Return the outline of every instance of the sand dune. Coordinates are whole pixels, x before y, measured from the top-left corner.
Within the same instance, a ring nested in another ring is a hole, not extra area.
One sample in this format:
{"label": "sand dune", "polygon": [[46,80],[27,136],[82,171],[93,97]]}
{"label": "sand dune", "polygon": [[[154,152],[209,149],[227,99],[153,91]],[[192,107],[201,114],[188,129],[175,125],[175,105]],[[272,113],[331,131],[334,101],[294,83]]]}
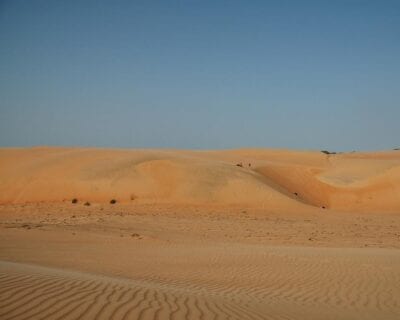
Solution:
{"label": "sand dune", "polygon": [[[24,148],[20,149],[0,149],[0,319],[120,319],[124,320],[169,319],[256,319],[374,320],[379,319],[396,320],[400,318],[400,152],[353,153],[329,155],[319,152],[249,149],[217,151],[149,150],[117,150],[78,148]],[[80,200],[75,205],[70,201],[74,198]],[[117,204],[110,204],[110,199],[117,199]]]}
{"label": "sand dune", "polygon": [[[85,201],[105,203],[113,199],[123,202],[155,203],[236,204],[259,207],[267,207],[273,210],[309,210],[313,207],[365,212],[398,212],[400,208],[400,152],[356,153],[326,155],[320,152],[302,152],[254,149],[219,151],[141,150],[119,150],[64,148],[32,148],[28,149],[0,149],[0,203],[53,202],[70,201],[73,197]],[[237,166],[241,162],[243,167]]]}

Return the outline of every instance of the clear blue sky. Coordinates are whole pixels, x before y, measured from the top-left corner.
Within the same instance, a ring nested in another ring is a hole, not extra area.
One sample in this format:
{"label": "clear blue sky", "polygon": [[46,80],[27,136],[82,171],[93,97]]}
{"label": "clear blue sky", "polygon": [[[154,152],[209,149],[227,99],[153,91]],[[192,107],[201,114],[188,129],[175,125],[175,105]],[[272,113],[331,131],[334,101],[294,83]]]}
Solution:
{"label": "clear blue sky", "polygon": [[96,0],[0,1],[0,146],[65,145],[116,147],[214,148],[267,147],[306,149],[353,150],[390,149],[400,145],[400,1],[189,1],[140,1]]}

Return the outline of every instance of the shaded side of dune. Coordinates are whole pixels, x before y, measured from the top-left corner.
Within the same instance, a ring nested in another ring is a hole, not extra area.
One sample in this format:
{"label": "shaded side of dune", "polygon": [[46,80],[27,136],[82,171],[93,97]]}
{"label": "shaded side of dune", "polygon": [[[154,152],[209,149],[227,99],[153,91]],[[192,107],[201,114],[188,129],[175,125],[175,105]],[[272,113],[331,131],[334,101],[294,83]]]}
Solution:
{"label": "shaded side of dune", "polygon": [[220,151],[143,150],[64,148],[22,148],[22,149],[0,149],[0,203],[52,202],[69,201],[74,198],[84,201],[95,202],[108,202],[112,199],[122,202],[137,202],[242,205],[262,207],[271,210],[305,210],[313,208],[359,211],[382,211],[395,212],[400,211],[400,153],[326,155],[320,152],[298,152],[281,150],[261,150],[257,149]]}

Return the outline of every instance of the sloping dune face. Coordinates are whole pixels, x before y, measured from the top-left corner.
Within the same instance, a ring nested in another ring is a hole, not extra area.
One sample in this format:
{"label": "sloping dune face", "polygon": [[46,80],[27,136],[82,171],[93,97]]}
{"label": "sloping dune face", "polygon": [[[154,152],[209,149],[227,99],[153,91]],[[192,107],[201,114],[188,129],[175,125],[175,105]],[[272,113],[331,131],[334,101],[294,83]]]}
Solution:
{"label": "sloping dune face", "polygon": [[0,149],[0,203],[55,202],[76,198],[83,201],[106,202],[115,199],[120,202],[135,202],[241,205],[255,206],[273,210],[303,210],[315,207],[340,210],[363,211],[391,211],[395,212],[400,210],[400,152],[356,153],[328,155],[318,152],[299,152],[276,150],[247,149],[223,151],[134,150],[118,150],[71,148],[28,148],[24,149]]}
{"label": "sloping dune face", "polygon": [[276,162],[260,166],[256,170],[277,183],[283,188],[294,193],[310,205],[345,211],[400,212],[400,154],[389,152],[385,153],[358,154],[354,153],[335,155],[325,155],[325,163],[280,163]]}

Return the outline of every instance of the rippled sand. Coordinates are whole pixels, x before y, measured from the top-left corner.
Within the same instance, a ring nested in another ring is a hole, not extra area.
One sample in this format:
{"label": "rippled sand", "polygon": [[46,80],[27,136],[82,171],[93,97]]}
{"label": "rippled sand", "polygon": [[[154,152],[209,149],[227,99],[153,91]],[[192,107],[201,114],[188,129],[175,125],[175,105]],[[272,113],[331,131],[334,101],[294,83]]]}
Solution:
{"label": "rippled sand", "polygon": [[0,149],[0,319],[286,319],[332,319],[355,320],[400,319],[400,152],[353,153],[330,155],[319,152],[300,152],[276,150],[184,151],[174,150],[120,150],[61,148],[32,148],[28,149]]}
{"label": "rippled sand", "polygon": [[321,214],[289,215],[210,208],[172,208],[147,206],[98,206],[46,205],[5,206],[1,208],[0,265],[0,319],[398,319],[400,312],[400,282],[399,217],[395,215]]}

